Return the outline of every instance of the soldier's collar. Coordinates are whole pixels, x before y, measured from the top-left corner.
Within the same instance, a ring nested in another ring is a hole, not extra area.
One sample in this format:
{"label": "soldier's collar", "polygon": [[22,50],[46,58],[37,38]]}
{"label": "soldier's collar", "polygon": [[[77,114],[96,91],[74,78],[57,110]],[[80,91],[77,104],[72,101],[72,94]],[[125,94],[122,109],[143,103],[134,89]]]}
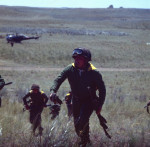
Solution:
{"label": "soldier's collar", "polygon": [[[94,70],[96,70],[96,68],[93,64],[89,63],[88,62],[87,71]],[[75,69],[76,68],[74,63],[72,63],[72,65]]]}

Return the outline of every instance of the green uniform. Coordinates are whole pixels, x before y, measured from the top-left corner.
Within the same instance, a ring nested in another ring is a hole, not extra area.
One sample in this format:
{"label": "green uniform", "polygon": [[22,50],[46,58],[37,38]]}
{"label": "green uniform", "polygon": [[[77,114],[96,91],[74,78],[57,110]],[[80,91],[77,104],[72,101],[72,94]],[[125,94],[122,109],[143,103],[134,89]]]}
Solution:
{"label": "green uniform", "polygon": [[88,87],[89,87],[92,89],[93,93],[93,95],[96,95],[96,90],[100,91],[99,92],[99,97],[100,101],[99,102],[102,107],[103,104],[105,99],[106,91],[104,83],[102,79],[102,77],[99,71],[97,71],[95,67],[91,64],[89,63],[86,70],[82,71],[77,69],[74,65],[74,63],[69,65],[60,73],[60,74],[54,81],[54,82],[50,90],[51,92],[55,92],[56,93],[62,83],[65,79],[68,79],[71,89],[73,97],[77,97],[81,100],[79,101],[88,101],[86,100],[91,98],[89,98],[89,94]]}
{"label": "green uniform", "polygon": [[[34,133],[37,127],[39,128],[39,132],[40,132],[44,129],[41,126],[41,114],[43,110],[44,106],[45,107],[48,100],[48,98],[44,92],[42,91],[37,92],[39,93],[33,93],[33,90],[30,90],[23,98],[24,105],[29,107],[30,117],[29,115],[30,119],[30,123],[33,124],[33,131]],[[28,98],[30,98],[29,103],[31,104],[28,104],[27,99]]]}
{"label": "green uniform", "polygon": [[[65,79],[68,79],[71,89],[72,95],[72,109],[74,121],[75,130],[77,134],[81,139],[82,144],[89,142],[89,119],[93,111],[93,110],[97,110],[94,108],[98,108],[102,107],[103,104],[105,99],[106,91],[104,83],[102,79],[102,77],[99,71],[97,71],[95,67],[92,64],[88,63],[87,68],[84,70],[80,70],[75,67],[74,63],[72,64],[67,66],[54,81],[54,83],[50,89],[51,94],[52,93],[56,93],[62,83]],[[93,105],[93,101],[96,97],[96,93],[97,89],[99,92],[99,97],[98,95],[99,100]]]}

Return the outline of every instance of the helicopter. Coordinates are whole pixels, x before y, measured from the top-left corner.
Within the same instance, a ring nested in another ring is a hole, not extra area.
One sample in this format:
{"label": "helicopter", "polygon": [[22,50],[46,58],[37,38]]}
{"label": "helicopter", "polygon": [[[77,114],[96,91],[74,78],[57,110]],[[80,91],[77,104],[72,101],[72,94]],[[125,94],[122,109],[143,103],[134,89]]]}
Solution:
{"label": "helicopter", "polygon": [[22,43],[20,42],[24,40],[35,39],[39,39],[40,36],[34,36],[30,37],[23,34],[19,34],[18,33],[14,34],[7,34],[6,37],[7,43],[10,43],[13,48],[14,43]]}

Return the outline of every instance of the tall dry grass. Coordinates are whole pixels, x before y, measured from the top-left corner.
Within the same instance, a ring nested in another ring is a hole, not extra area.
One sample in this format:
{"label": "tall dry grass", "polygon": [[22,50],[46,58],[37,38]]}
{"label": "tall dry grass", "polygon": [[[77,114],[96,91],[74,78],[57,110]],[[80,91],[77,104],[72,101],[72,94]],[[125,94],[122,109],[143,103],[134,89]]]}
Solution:
{"label": "tall dry grass", "polygon": [[[144,107],[149,99],[149,91],[148,87],[149,81],[149,72],[140,72],[135,74],[135,72],[102,72],[103,78],[105,82],[106,86],[107,92],[106,100],[103,107],[102,114],[107,119],[109,128],[109,132],[112,136],[112,139],[108,139],[105,135],[94,112],[92,115],[90,121],[90,134],[92,142],[92,146],[96,147],[99,146],[133,146],[138,147],[145,146],[149,146],[149,140],[150,134],[149,130],[150,122],[150,118]],[[13,79],[14,84],[4,88],[4,91],[2,99],[2,106],[0,109],[0,125],[2,129],[0,139],[0,146],[58,146],[56,147],[65,146],[76,146],[79,139],[76,134],[74,129],[73,120],[69,120],[67,116],[67,111],[65,103],[61,106],[61,110],[59,116],[55,120],[51,120],[51,117],[49,113],[49,109],[45,108],[42,114],[42,123],[44,130],[42,138],[38,137],[33,137],[31,134],[31,126],[28,120],[28,111],[24,112],[22,111],[23,105],[21,97],[29,90],[32,83],[40,84],[41,88],[49,95],[49,89],[51,85],[53,80],[59,72],[53,72],[49,73],[45,72],[35,72],[31,71],[21,72],[23,71],[15,72],[11,72],[1,71],[2,75],[9,81]],[[58,94],[62,100],[65,95],[69,90],[69,85],[67,81],[60,87]],[[24,78],[27,81],[23,81]]]}

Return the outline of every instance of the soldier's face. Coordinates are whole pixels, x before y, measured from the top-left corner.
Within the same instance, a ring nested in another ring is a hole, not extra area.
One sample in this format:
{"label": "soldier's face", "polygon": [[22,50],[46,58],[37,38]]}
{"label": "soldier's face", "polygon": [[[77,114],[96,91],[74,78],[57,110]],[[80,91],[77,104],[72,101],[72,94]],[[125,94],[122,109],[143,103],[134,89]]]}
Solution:
{"label": "soldier's face", "polygon": [[40,91],[38,89],[34,89],[33,92],[34,93],[38,93]]}
{"label": "soldier's face", "polygon": [[85,67],[87,63],[87,60],[82,56],[77,56],[74,58],[75,64],[76,67],[81,69]]}

